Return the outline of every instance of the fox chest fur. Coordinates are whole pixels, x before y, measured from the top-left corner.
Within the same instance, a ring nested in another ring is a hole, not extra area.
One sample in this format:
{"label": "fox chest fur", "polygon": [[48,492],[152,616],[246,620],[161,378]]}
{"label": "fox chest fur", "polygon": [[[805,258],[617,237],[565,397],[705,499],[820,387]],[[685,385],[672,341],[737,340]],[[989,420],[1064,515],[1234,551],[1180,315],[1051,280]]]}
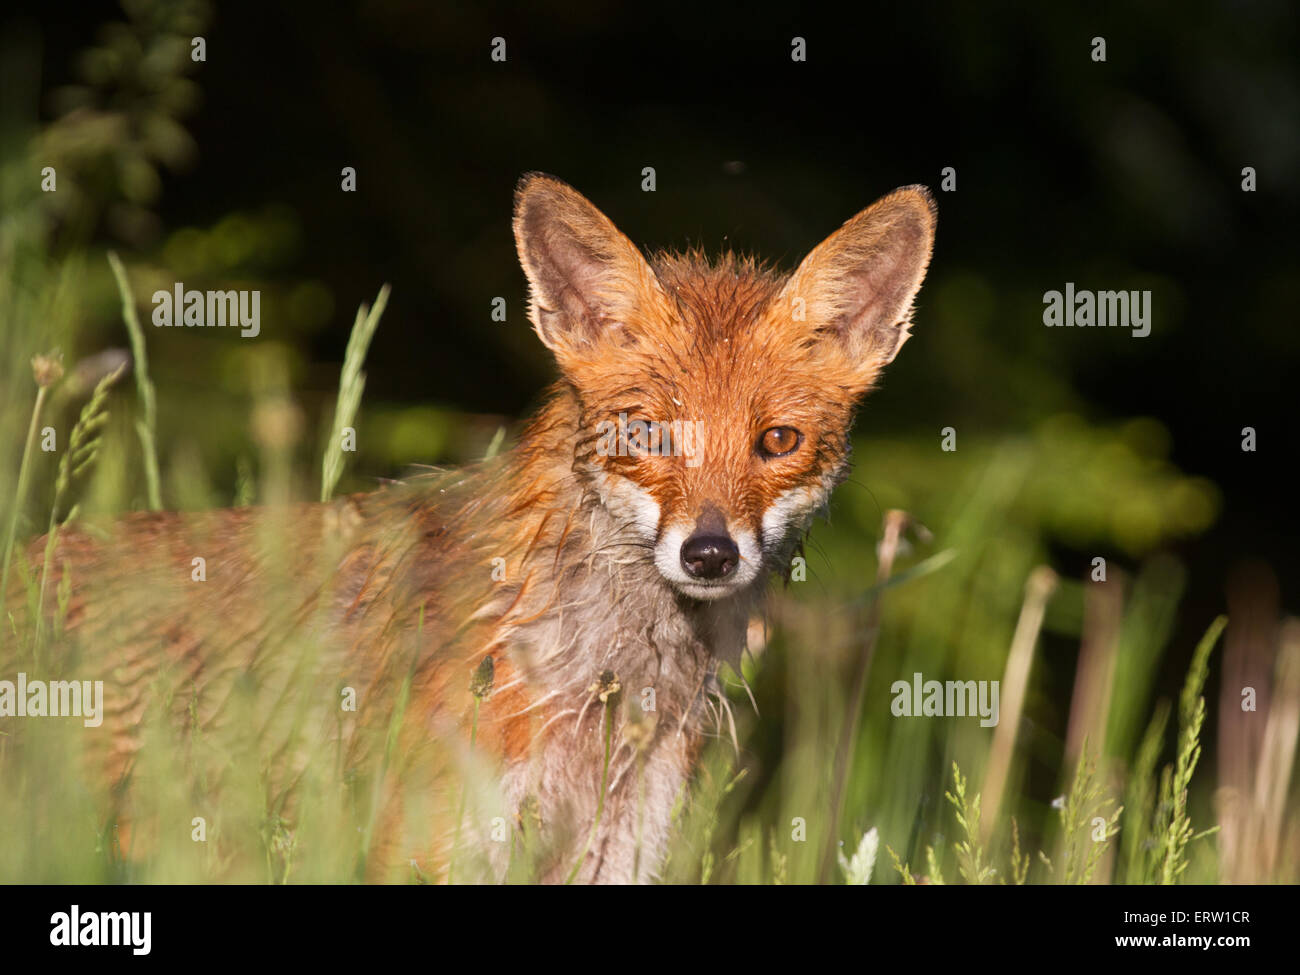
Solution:
{"label": "fox chest fur", "polygon": [[[553,457],[571,457],[578,417],[571,399],[561,392],[535,426],[562,433],[553,445],[538,433],[524,454],[506,456],[498,469],[454,484],[427,517],[475,528],[434,531],[431,544],[401,581],[380,570],[386,589],[419,597],[399,599],[398,616],[424,615],[415,657],[430,660],[426,697],[416,694],[418,723],[443,740],[449,719],[463,727],[471,704],[465,675],[491,657],[493,684],[477,706],[477,743],[499,771],[499,790],[488,804],[538,845],[538,878],[547,881],[625,882],[655,879],[667,843],[672,809],[680,800],[705,739],[726,732],[730,712],[717,684],[720,663],[738,664],[749,620],[759,600],[757,588],[738,599],[708,603],[685,597],[663,581],[635,528],[612,512],[580,460],[556,464]],[[367,543],[355,549],[334,610],[343,627],[371,633],[378,625],[361,590],[385,557]],[[490,875],[505,871],[501,843],[479,843]],[[372,504],[384,513],[392,502],[378,497],[353,502],[361,517]],[[483,833],[497,817],[483,815],[477,823]],[[432,670],[447,674],[452,684],[433,677]],[[387,622],[394,609],[379,607]],[[377,524],[393,524],[382,512]]]}

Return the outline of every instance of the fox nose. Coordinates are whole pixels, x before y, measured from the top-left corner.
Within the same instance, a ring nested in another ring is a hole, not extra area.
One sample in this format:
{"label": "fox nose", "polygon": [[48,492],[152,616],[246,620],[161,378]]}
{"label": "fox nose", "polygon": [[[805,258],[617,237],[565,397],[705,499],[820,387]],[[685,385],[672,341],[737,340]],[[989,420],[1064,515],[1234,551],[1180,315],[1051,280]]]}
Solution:
{"label": "fox nose", "polygon": [[723,535],[695,535],[683,542],[681,553],[681,562],[686,572],[696,578],[712,580],[724,578],[733,572],[739,560],[739,550],[730,537]]}

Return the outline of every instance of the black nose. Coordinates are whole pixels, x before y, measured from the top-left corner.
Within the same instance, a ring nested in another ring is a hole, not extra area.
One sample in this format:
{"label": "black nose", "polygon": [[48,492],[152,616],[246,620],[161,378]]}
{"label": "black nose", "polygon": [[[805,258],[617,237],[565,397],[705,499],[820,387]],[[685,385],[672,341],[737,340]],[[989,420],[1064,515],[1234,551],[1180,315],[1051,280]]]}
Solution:
{"label": "black nose", "polygon": [[686,572],[691,576],[702,579],[719,579],[728,576],[735,568],[739,560],[738,548],[731,538],[724,535],[694,535],[683,544],[681,551],[681,562]]}

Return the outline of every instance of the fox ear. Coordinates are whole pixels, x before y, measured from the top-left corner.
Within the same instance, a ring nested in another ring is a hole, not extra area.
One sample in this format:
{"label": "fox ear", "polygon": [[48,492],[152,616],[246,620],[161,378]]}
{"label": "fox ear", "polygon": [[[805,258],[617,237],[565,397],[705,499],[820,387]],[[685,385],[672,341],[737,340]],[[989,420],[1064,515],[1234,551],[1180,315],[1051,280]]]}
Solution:
{"label": "fox ear", "polygon": [[788,311],[802,298],[804,319],[819,332],[836,337],[841,348],[868,385],[880,368],[892,361],[909,334],[912,303],[922,283],[931,255],[937,217],[935,203],[927,187],[917,185],[897,189],[856,215],[809,253],[786,284],[777,300]]}
{"label": "fox ear", "polygon": [[653,272],[636,247],[608,218],[571,186],[543,174],[529,174],[522,179],[516,189],[513,228],[520,261],[530,285],[530,320],[544,344],[556,354],[562,365],[567,358],[605,338],[624,345],[631,339],[640,304],[647,292],[660,292]]}

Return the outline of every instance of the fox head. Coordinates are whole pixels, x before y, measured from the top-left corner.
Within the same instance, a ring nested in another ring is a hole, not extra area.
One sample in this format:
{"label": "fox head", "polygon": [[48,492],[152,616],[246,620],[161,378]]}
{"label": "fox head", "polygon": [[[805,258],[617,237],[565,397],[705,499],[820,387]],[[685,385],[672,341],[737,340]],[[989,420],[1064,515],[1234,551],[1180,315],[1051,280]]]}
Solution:
{"label": "fox head", "polygon": [[849,433],[854,407],[908,337],[912,306],[931,256],[936,219],[934,200],[924,186],[901,187],[854,216],[813,250],[789,276],[727,253],[711,263],[698,253],[653,255],[647,259],[589,200],[561,181],[537,173],[523,178],[516,192],[514,230],[520,261],[530,284],[530,322],[555,358],[580,407],[574,466],[606,507],[650,551],[662,579],[690,599],[713,600],[737,594],[771,571],[783,572],[813,517],[848,471]]}

